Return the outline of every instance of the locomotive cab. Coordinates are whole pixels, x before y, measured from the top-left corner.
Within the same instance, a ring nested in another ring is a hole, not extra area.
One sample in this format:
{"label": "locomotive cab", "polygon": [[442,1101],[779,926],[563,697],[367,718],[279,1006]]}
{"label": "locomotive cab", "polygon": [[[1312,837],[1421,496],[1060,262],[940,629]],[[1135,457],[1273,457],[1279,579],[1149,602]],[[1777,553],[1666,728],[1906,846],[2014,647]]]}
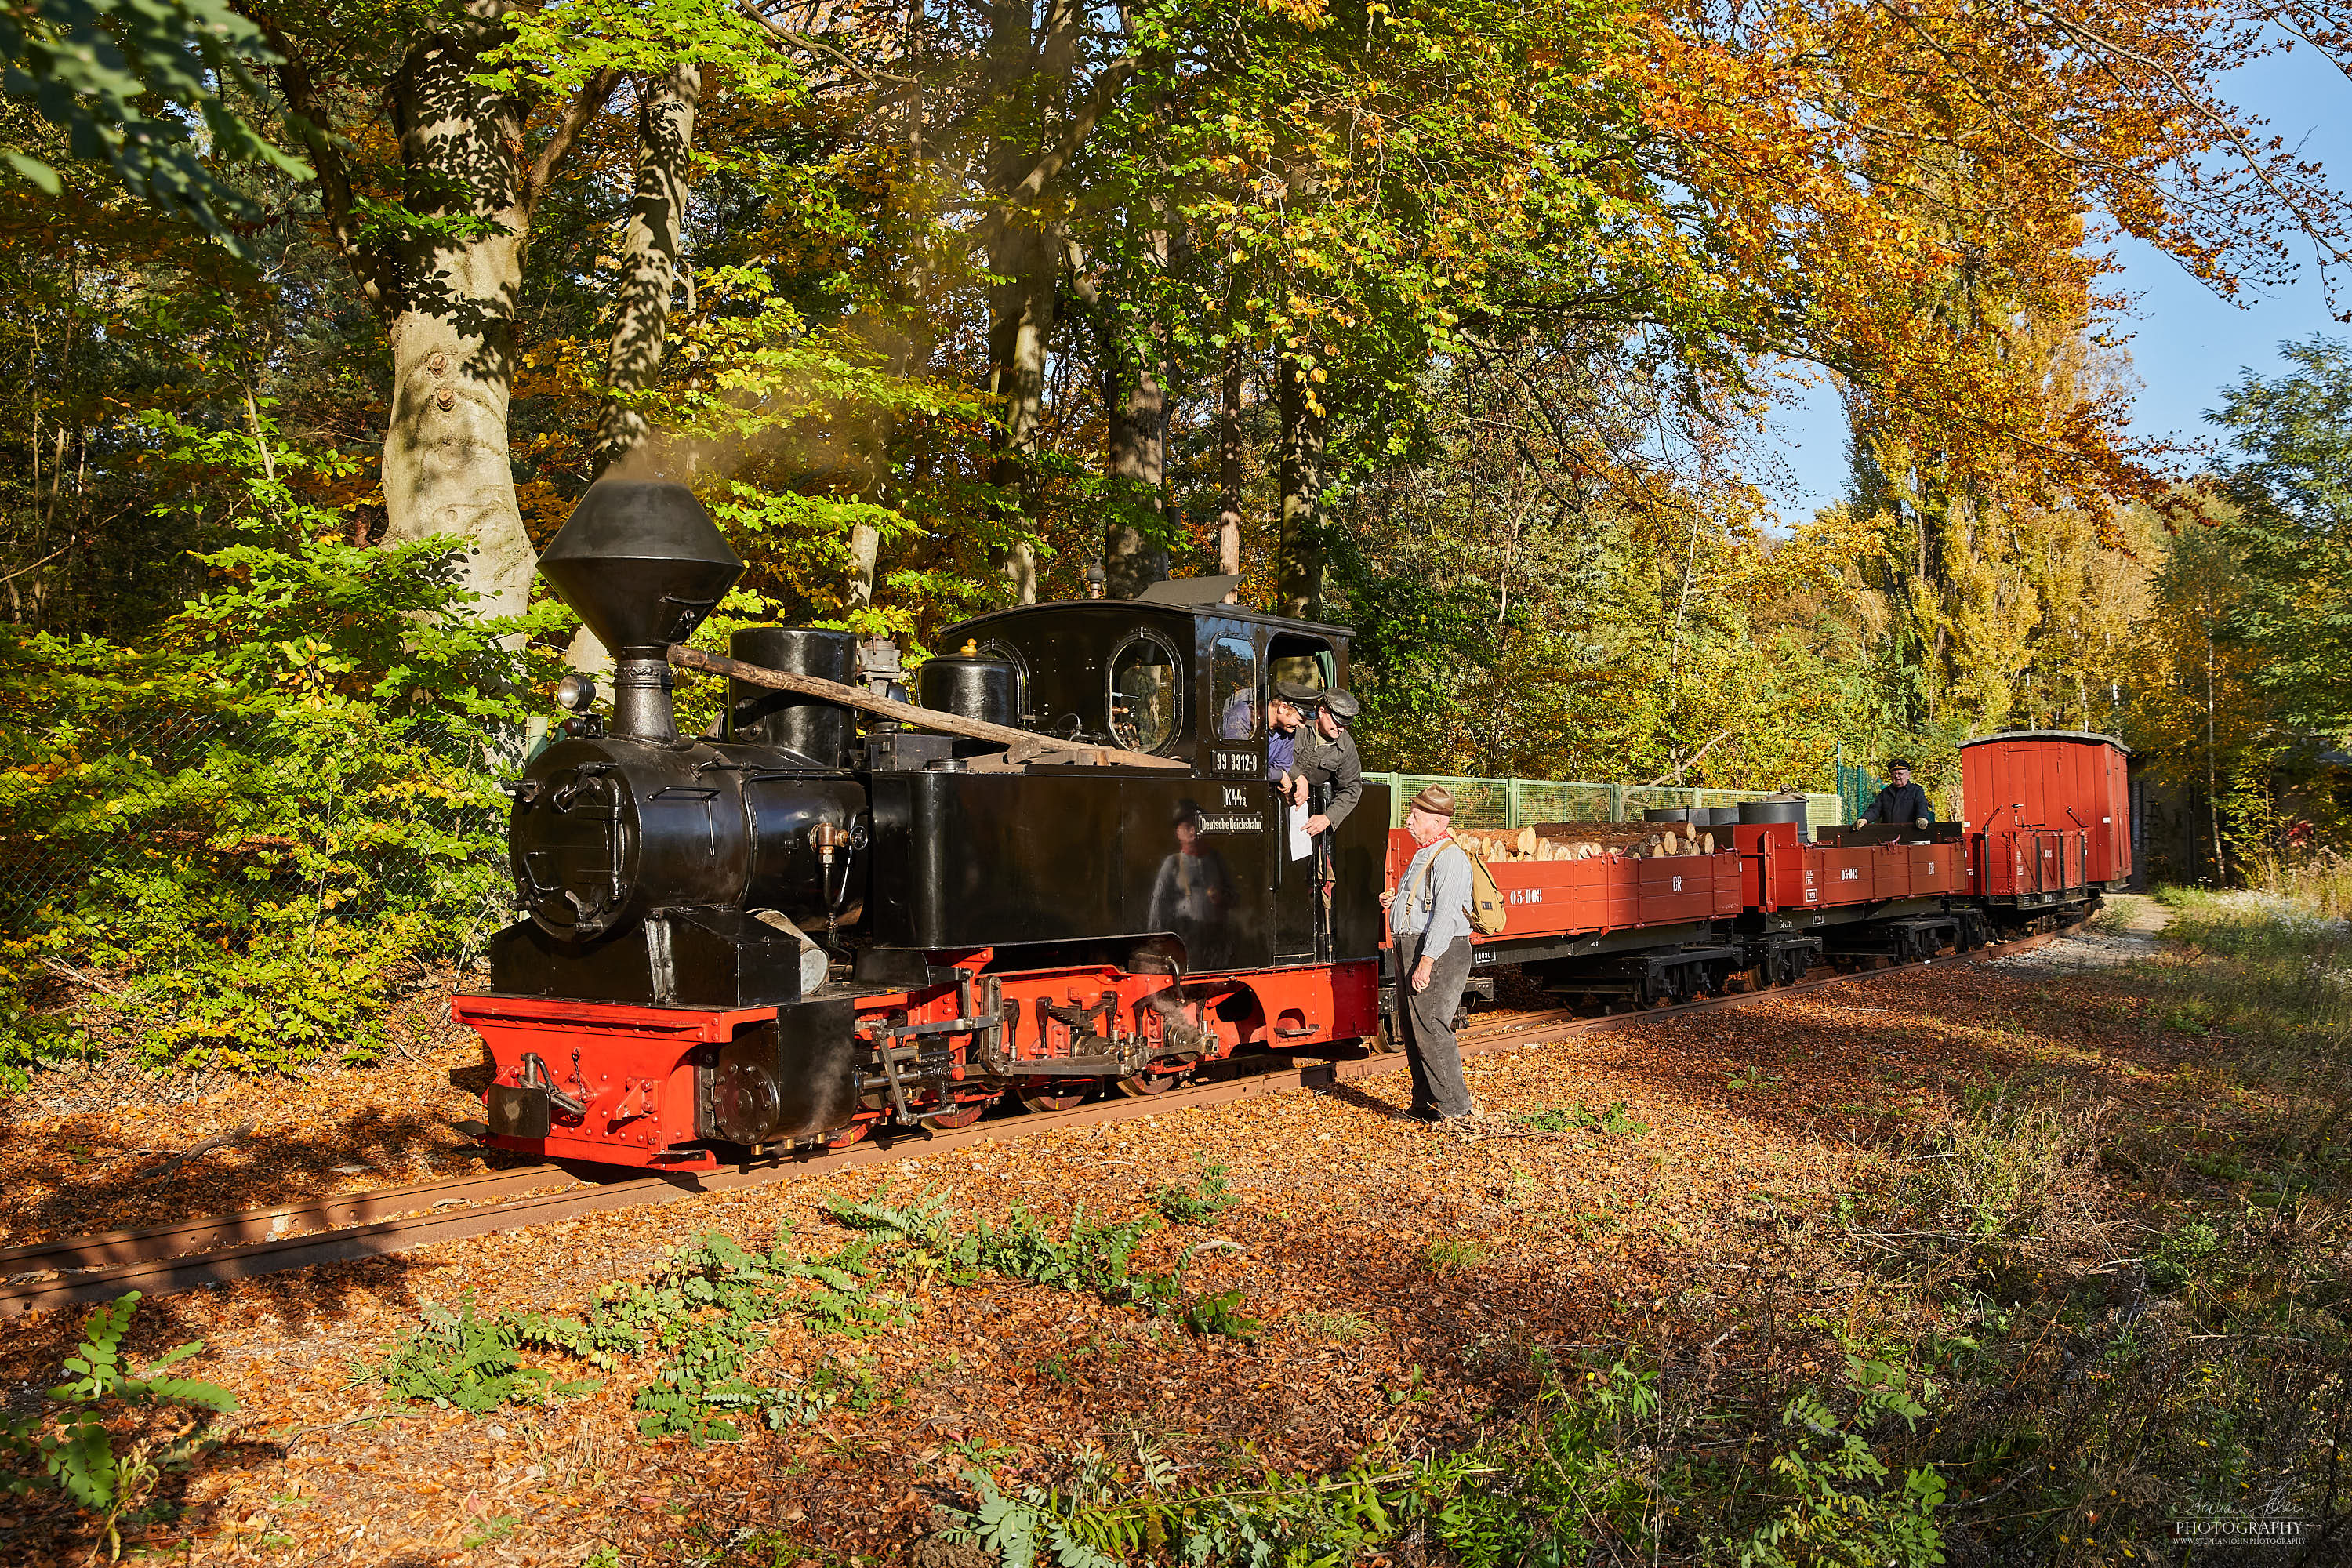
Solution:
{"label": "locomotive cab", "polygon": [[[975,946],[1063,948],[1098,944],[1102,956],[1121,960],[1142,942],[1157,942],[1188,973],[1376,958],[1382,931],[1377,898],[1387,813],[1379,785],[1332,836],[1329,905],[1315,897],[1316,860],[1290,858],[1286,812],[1265,776],[1265,701],[1276,679],[1305,679],[1318,689],[1345,682],[1346,631],[1217,605],[1145,600],[1021,605],[949,626],[941,642],[1007,666],[1024,727],[1055,738],[1178,759],[1184,769],[1034,767],[1010,773],[976,758],[934,757],[914,767],[876,767],[870,774],[875,860],[871,932],[878,949],[931,952]],[[1160,584],[1171,598],[1188,584]]]}

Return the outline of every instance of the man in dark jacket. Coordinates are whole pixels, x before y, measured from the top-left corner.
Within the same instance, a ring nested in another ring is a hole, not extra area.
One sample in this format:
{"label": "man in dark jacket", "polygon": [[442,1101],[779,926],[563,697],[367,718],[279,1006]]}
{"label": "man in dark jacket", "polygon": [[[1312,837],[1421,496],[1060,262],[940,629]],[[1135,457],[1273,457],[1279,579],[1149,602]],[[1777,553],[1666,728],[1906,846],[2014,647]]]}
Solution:
{"label": "man in dark jacket", "polygon": [[1308,786],[1322,785],[1328,787],[1328,805],[1304,825],[1308,835],[1319,836],[1337,827],[1351,813],[1362,795],[1360,759],[1349,728],[1360,710],[1360,704],[1349,691],[1334,688],[1321,695],[1312,724],[1312,731],[1300,742],[1296,754],[1297,775],[1304,781],[1295,798],[1305,801]]}
{"label": "man in dark jacket", "polygon": [[1934,816],[1923,788],[1912,782],[1909,762],[1899,758],[1889,761],[1891,782],[1864,811],[1857,825],[1880,824],[1907,828],[1928,826]]}

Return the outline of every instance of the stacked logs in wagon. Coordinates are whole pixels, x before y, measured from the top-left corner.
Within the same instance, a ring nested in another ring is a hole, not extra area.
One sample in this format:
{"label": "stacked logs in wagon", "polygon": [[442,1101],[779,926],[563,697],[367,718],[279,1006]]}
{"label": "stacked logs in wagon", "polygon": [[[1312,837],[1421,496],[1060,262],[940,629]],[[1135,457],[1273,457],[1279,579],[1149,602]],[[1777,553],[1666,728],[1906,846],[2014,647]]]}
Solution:
{"label": "stacked logs in wagon", "polygon": [[1675,857],[1715,853],[1717,846],[1713,832],[1688,824],[1567,822],[1532,825],[1515,829],[1456,828],[1454,838],[1474,856],[1490,861],[1570,861],[1604,855],[1641,858]]}

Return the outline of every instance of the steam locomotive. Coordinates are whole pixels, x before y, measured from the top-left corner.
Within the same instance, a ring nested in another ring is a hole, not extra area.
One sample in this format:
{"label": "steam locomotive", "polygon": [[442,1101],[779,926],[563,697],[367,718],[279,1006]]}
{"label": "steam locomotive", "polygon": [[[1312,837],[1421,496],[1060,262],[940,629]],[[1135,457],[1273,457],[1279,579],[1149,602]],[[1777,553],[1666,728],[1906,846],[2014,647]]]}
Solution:
{"label": "steam locomotive", "polygon": [[[1328,689],[1349,681],[1348,633],[1221,603],[1231,580],[1160,584],[1142,599],[1024,605],[959,623],[918,675],[916,726],[875,715],[906,711],[896,650],[823,628],[755,627],[735,632],[724,720],[700,737],[677,733],[671,658],[743,569],[691,491],[672,483],[604,481],[592,488],[540,561],[549,584],[616,655],[609,722],[577,677],[559,695],[574,714],[512,783],[509,845],[519,920],[492,939],[488,988],[454,997],[454,1015],[482,1036],[496,1068],[486,1100],[490,1145],[548,1157],[671,1171],[709,1170],[762,1151],[852,1143],[880,1124],[959,1128],[1009,1097],[1031,1110],[1071,1106],[1094,1091],[1160,1095],[1234,1052],[1382,1043],[1387,931],[1379,896],[1411,853],[1381,784],[1310,854],[1295,854],[1284,805],[1267,780],[1263,699],[1277,679]],[[2039,826],[2049,806],[2015,805],[2007,837],[1950,825],[1941,840],[1815,845],[1769,801],[1713,856],[1495,866],[1511,909],[1504,933],[1479,937],[1478,959],[1605,1005],[1643,1005],[1792,978],[1825,956],[1961,946],[2035,921],[2076,918],[2130,869],[2106,772],[2056,793],[2109,815],[2095,864],[2088,827]],[[1997,850],[2005,891],[1989,895],[1979,867]]]}

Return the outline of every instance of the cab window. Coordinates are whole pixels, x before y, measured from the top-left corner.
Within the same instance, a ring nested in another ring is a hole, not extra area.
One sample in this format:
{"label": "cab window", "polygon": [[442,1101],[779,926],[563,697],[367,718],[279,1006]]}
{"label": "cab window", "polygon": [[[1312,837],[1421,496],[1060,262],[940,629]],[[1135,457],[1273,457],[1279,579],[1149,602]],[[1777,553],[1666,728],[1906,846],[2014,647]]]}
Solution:
{"label": "cab window", "polygon": [[1108,666],[1107,696],[1110,733],[1116,744],[1129,750],[1154,753],[1165,748],[1174,737],[1178,729],[1181,661],[1173,646],[1154,633],[1139,633],[1124,642],[1114,653]]}
{"label": "cab window", "polygon": [[1269,689],[1287,681],[1318,691],[1330,689],[1335,678],[1335,663],[1328,645],[1323,639],[1280,634],[1269,643],[1266,673]]}
{"label": "cab window", "polygon": [[1219,704],[1218,738],[1241,742],[1256,737],[1261,728],[1260,700],[1257,686],[1257,657],[1253,642],[1247,636],[1220,636],[1212,642],[1210,653],[1210,700]]}

